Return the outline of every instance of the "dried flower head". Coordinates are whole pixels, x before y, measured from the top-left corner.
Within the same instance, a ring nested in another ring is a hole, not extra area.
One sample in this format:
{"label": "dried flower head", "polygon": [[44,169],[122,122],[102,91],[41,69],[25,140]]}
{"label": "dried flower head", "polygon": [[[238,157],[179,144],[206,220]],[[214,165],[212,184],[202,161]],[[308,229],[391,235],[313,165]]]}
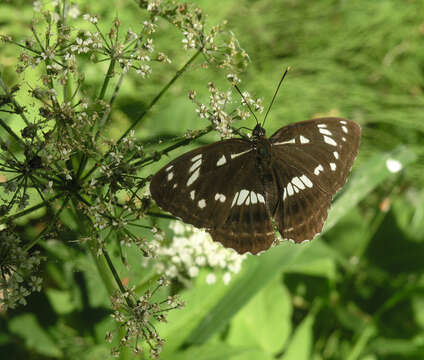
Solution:
{"label": "dried flower head", "polygon": [[[156,285],[152,290],[148,290],[141,296],[137,298],[134,289],[130,289],[125,293],[116,292],[111,298],[113,312],[112,316],[119,325],[125,329],[125,335],[120,339],[119,346],[111,350],[112,354],[119,355],[120,351],[125,347],[131,347],[135,353],[142,351],[142,348],[149,348],[151,358],[159,358],[163,346],[165,341],[159,335],[154,325],[155,321],[160,322],[167,322],[167,313],[172,310],[182,308],[185,304],[176,296],[170,296],[161,300],[156,300],[155,295],[160,288],[166,287],[170,284],[165,277],[160,277],[156,283]],[[106,335],[106,340],[111,343],[114,335],[110,331]]]}

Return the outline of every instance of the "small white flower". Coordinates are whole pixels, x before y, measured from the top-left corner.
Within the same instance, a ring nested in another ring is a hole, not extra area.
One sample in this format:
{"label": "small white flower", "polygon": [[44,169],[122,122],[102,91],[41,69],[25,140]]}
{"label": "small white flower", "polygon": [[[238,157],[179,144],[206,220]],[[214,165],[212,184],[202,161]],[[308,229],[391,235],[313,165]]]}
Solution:
{"label": "small white flower", "polygon": [[216,275],[212,273],[211,273],[207,275],[206,279],[206,283],[209,284],[214,284],[216,281]]}
{"label": "small white flower", "polygon": [[76,18],[80,15],[80,11],[78,5],[74,4],[72,4],[69,9],[68,14],[71,18]]}
{"label": "small white flower", "polygon": [[397,160],[389,158],[389,159],[386,160],[386,166],[388,170],[392,173],[396,173],[402,170],[403,166],[401,162]]}
{"label": "small white flower", "polygon": [[192,276],[192,278],[197,276],[199,272],[199,268],[195,266],[193,266],[189,268],[188,273],[191,278]]}
{"label": "small white flower", "polygon": [[231,279],[231,274],[228,272],[224,274],[223,277],[223,281],[225,285],[228,285]]}
{"label": "small white flower", "polygon": [[35,12],[39,12],[41,11],[43,6],[42,7],[42,2],[39,0],[37,0],[33,2],[33,8]]}

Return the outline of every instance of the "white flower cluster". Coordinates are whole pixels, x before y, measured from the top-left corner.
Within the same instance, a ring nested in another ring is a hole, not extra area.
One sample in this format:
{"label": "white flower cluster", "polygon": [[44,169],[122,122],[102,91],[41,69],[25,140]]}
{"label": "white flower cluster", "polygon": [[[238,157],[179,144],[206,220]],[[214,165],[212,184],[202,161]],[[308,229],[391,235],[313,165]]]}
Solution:
{"label": "white flower cluster", "polygon": [[151,251],[156,255],[156,259],[150,259],[147,261],[155,261],[154,268],[159,274],[163,274],[170,278],[181,278],[188,277],[193,278],[197,276],[201,268],[207,268],[212,270],[210,274],[206,277],[206,282],[209,284],[215,283],[220,275],[225,284],[229,283],[232,276],[240,271],[242,263],[247,255],[240,255],[233,250],[224,248],[219,243],[213,242],[209,234],[203,230],[198,229],[189,225],[185,225],[180,222],[172,221],[169,226],[173,231],[174,235],[170,244],[166,245],[156,237],[151,243]]}

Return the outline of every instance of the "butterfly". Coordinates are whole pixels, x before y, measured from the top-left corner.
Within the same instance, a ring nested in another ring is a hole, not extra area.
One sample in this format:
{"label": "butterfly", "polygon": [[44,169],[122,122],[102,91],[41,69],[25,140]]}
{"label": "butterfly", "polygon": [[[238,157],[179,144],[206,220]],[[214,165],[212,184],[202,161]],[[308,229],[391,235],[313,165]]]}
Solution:
{"label": "butterfly", "polygon": [[256,254],[269,248],[276,240],[274,226],[284,239],[290,239],[297,243],[312,239],[321,232],[333,197],[346,181],[358,152],[361,134],[361,127],[354,122],[343,118],[325,117],[295,123],[281,128],[268,139],[262,125],[258,123],[254,129],[250,138],[235,138],[220,141],[189,151],[167,164],[154,175],[150,184],[150,192],[157,205],[189,224],[206,229],[215,241],[240,253]]}

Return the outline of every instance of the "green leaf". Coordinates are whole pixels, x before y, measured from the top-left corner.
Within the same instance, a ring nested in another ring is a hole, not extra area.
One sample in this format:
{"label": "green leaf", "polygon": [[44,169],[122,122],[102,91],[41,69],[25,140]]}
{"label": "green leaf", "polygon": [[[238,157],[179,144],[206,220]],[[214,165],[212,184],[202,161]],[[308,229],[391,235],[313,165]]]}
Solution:
{"label": "green leaf", "polygon": [[[201,360],[215,360],[230,359],[232,360],[237,358],[240,356],[241,359],[250,359],[249,355],[252,353],[256,353],[257,349],[250,347],[242,346],[244,347],[233,347],[221,342],[222,343],[211,344],[207,344],[200,346],[194,346],[185,351],[173,354],[169,357],[162,357],[163,360],[194,360],[192,359]],[[265,359],[262,357],[257,357],[254,359]]]}
{"label": "green leaf", "polygon": [[242,346],[246,344],[250,344],[260,348],[270,354],[274,354],[282,349],[291,331],[291,321],[292,309],[290,295],[279,279],[275,279],[253,297],[246,306],[241,309],[233,319],[228,336],[228,343],[235,346]]}
{"label": "green leaf", "polygon": [[311,311],[308,315],[300,324],[296,329],[294,333],[293,337],[288,346],[285,352],[282,357],[279,358],[282,360],[309,360],[312,347],[313,337],[313,325],[315,317],[315,311]]}
{"label": "green leaf", "polygon": [[296,260],[296,261],[287,267],[286,272],[307,274],[313,276],[322,276],[335,281],[337,272],[336,269],[336,260],[340,263],[345,263],[346,261],[342,256],[329,247],[322,241],[317,239],[312,242],[307,244],[300,245],[305,248]]}
{"label": "green leaf", "polygon": [[298,246],[285,242],[279,246],[271,249],[259,256],[250,256],[243,264],[242,270],[238,277],[231,282],[229,288],[219,302],[207,315],[190,335],[187,341],[194,344],[199,344],[203,343],[216,332],[220,331],[243,306],[261,289],[278,275],[280,275],[282,270],[287,268],[293,262],[306,247]]}
{"label": "green leaf", "polygon": [[250,352],[244,353],[246,354],[235,355],[230,358],[230,360],[259,360],[257,359],[264,360],[274,360],[275,358],[271,355],[267,353],[260,349],[252,349],[248,351]]}
{"label": "green leaf", "polygon": [[66,314],[71,312],[76,309],[76,304],[71,293],[69,291],[65,291],[57,290],[52,288],[46,289],[46,294],[48,298],[50,303],[57,314]]}
{"label": "green leaf", "polygon": [[8,326],[10,331],[24,339],[26,347],[30,350],[42,355],[57,358],[62,357],[62,351],[52,340],[47,332],[40,326],[36,317],[34,314],[24,313],[26,314],[19,315],[11,319]]}
{"label": "green leaf", "polygon": [[222,297],[228,287],[221,282],[216,283],[211,285],[206,283],[206,272],[203,272],[197,277],[195,285],[191,289],[183,291],[179,296],[185,301],[185,305],[182,309],[170,311],[167,323],[160,323],[155,326],[163,338],[167,339],[163,351],[163,357],[167,356],[175,351],[178,347],[182,345],[190,332],[198,325],[200,321],[208,316],[211,310]]}

